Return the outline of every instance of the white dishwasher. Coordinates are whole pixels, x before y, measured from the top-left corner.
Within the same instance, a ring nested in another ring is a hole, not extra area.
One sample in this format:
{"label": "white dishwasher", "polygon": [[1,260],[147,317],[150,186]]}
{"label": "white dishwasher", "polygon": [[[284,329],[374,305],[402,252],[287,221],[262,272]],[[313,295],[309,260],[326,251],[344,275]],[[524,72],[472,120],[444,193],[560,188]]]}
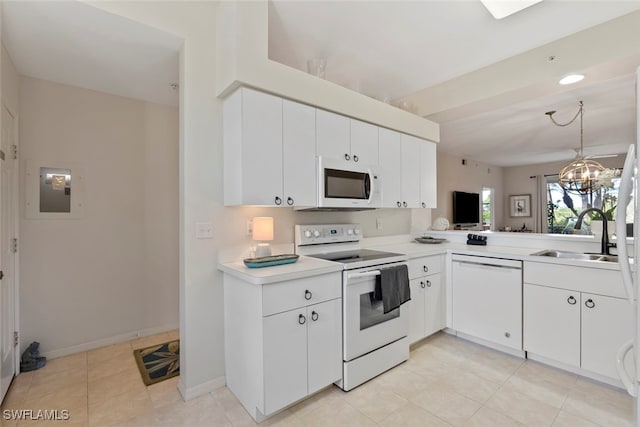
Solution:
{"label": "white dishwasher", "polygon": [[473,256],[453,254],[452,259],[452,327],[457,331],[467,335],[522,351],[522,261],[480,256]]}

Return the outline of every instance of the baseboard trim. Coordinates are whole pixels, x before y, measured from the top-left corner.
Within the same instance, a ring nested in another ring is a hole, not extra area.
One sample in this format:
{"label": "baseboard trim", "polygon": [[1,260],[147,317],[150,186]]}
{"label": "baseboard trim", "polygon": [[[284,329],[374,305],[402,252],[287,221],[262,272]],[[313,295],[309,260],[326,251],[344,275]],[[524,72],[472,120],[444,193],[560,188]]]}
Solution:
{"label": "baseboard trim", "polygon": [[81,344],[47,352],[41,354],[49,359],[53,359],[62,357],[77,353],[91,350],[109,345],[121,343],[135,339],[170,331],[178,329],[178,324],[173,324],[140,330],[114,336]]}
{"label": "baseboard trim", "polygon": [[181,377],[178,385],[178,389],[183,399],[183,400],[187,401],[198,397],[211,392],[226,385],[226,380],[225,376],[223,376],[189,388],[185,387]]}

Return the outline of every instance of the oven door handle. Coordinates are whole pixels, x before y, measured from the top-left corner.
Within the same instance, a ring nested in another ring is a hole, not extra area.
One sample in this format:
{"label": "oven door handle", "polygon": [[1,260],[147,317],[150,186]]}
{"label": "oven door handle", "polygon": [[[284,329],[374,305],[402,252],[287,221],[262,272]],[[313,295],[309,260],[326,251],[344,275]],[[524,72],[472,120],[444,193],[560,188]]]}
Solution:
{"label": "oven door handle", "polygon": [[360,273],[354,273],[348,274],[347,278],[348,280],[352,280],[366,277],[370,277],[377,276],[381,274],[380,270],[373,270],[369,271]]}

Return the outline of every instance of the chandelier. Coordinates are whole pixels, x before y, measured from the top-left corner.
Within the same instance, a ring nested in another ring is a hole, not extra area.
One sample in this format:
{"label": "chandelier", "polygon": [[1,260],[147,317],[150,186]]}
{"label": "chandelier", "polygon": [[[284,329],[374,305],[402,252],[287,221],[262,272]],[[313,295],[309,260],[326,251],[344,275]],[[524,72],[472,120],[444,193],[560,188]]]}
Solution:
{"label": "chandelier", "polygon": [[583,152],[583,101],[579,101],[579,109],[575,116],[568,122],[563,124],[555,121],[552,115],[557,111],[550,111],[545,113],[551,120],[554,125],[563,127],[569,125],[575,121],[578,116],[580,117],[580,148],[576,158],[568,164],[562,168],[558,175],[558,181],[561,186],[568,191],[579,194],[589,194],[596,190],[598,186],[598,180],[600,176],[605,169],[601,164],[596,161],[585,158]]}

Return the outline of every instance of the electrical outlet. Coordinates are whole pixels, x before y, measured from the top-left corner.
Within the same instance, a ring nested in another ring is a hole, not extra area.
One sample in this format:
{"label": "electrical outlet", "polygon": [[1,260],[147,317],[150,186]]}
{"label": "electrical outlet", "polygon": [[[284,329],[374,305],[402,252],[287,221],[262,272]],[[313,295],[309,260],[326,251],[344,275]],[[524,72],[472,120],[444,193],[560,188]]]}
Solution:
{"label": "electrical outlet", "polygon": [[383,219],[381,218],[377,218],[376,221],[376,230],[382,230],[383,228]]}

